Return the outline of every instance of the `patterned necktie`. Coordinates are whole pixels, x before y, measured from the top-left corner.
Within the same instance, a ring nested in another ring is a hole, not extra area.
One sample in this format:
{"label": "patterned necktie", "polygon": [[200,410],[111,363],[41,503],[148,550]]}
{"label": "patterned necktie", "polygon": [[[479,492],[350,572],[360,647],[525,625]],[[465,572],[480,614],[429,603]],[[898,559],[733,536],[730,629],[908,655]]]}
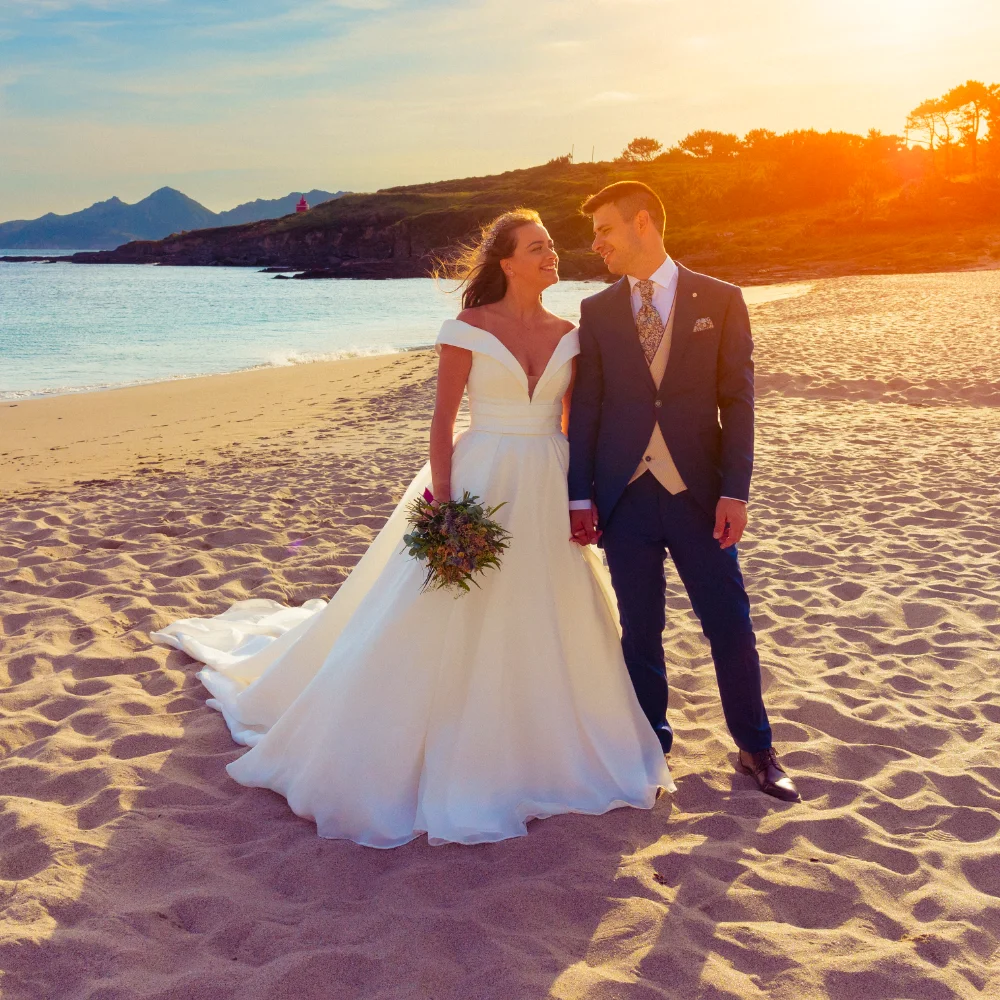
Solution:
{"label": "patterned necktie", "polygon": [[654,288],[654,283],[648,279],[638,281],[636,286],[640,292],[641,300],[641,306],[636,317],[636,324],[640,341],[647,362],[650,366],[665,333],[664,321],[653,304],[652,299]]}

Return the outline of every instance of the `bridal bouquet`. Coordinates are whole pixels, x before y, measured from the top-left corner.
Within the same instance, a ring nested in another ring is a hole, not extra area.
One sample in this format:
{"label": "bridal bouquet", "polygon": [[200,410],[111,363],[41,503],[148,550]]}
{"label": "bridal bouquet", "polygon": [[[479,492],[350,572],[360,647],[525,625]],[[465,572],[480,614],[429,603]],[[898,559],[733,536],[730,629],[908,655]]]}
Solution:
{"label": "bridal bouquet", "polygon": [[435,503],[430,493],[426,490],[424,495],[413,500],[407,508],[408,520],[414,529],[402,539],[410,556],[427,563],[427,571],[422,590],[448,588],[464,594],[470,591],[469,583],[478,584],[473,577],[491,567],[499,569],[502,552],[508,547],[511,535],[491,517],[503,504],[488,508],[483,506],[477,497],[465,491],[461,500]]}

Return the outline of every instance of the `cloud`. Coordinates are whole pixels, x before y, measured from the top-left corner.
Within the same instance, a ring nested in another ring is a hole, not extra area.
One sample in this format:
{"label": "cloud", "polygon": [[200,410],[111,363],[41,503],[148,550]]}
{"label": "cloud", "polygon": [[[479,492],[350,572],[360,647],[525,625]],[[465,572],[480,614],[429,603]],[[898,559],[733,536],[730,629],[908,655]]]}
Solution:
{"label": "cloud", "polygon": [[8,16],[12,13],[19,13],[29,17],[42,17],[46,15],[61,13],[77,9],[103,11],[122,10],[144,5],[165,4],[169,0],[5,0]]}
{"label": "cloud", "polygon": [[609,90],[594,95],[585,99],[582,104],[592,106],[601,106],[627,104],[637,101],[639,99],[637,95],[631,92],[623,91]]}
{"label": "cloud", "polygon": [[0,0],[0,124],[5,153],[0,163],[0,218],[70,208],[112,193],[143,197],[149,184],[173,183],[216,208],[277,190],[316,186],[360,189],[526,166],[577,147],[610,159],[635,135],[651,135],[668,145],[699,126],[741,133],[758,126],[897,130],[913,102],[971,76],[996,77],[992,40],[1000,30],[1000,5],[985,0],[946,0],[955,10],[928,44],[944,0],[919,0],[922,30],[903,43],[873,29],[892,20],[853,0],[837,8],[785,0],[747,6],[712,0],[695,5],[657,0],[368,0]]}

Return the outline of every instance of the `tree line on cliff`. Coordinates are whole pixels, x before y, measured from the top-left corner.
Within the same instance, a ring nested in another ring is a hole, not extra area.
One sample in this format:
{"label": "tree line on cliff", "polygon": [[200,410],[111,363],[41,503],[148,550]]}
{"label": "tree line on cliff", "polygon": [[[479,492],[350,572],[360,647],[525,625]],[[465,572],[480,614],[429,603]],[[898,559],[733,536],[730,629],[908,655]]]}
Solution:
{"label": "tree line on cliff", "polygon": [[[907,115],[904,135],[883,137],[877,130],[869,130],[868,140],[887,139],[909,148],[913,144],[924,145],[934,155],[931,159],[948,173],[964,166],[975,172],[979,169],[979,147],[985,142],[988,154],[987,169],[995,173],[1000,167],[1000,84],[985,84],[980,81],[971,80],[954,87],[941,96],[923,101]],[[782,147],[793,145],[797,137],[817,134],[811,131],[793,131],[780,136],[770,130],[759,128],[750,131],[741,139],[737,134],[701,129],[691,133],[666,150],[658,140],[648,137],[639,137],[630,142],[615,162],[626,163],[695,159],[730,159],[741,155],[748,158],[782,159]],[[851,147],[864,139],[851,133],[826,133]]]}
{"label": "tree line on cliff", "polygon": [[[1000,174],[1000,85],[969,80],[937,98],[922,101],[907,117],[904,135],[885,135],[874,129],[863,136],[845,132],[797,130],[779,134],[763,128],[753,129],[741,138],[735,134],[704,129],[694,131],[666,150],[657,139],[646,136],[633,139],[614,162],[623,167],[645,164],[696,164],[702,167],[701,177],[715,179],[692,190],[688,203],[704,221],[724,215],[743,217],[746,211],[769,211],[815,207],[833,201],[845,202],[849,215],[865,221],[880,217],[939,219],[958,209],[960,201],[973,212],[991,197]],[[730,168],[712,172],[712,166],[722,164]],[[887,196],[905,192],[905,197],[890,200]]]}

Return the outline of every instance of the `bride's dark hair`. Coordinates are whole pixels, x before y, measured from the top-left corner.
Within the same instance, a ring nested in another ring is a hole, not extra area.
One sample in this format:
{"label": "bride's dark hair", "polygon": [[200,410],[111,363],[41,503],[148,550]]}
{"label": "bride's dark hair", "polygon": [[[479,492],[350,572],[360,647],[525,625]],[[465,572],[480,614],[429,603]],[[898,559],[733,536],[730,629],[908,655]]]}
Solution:
{"label": "bride's dark hair", "polygon": [[457,281],[462,291],[462,308],[466,309],[498,302],[505,296],[508,281],[499,262],[513,254],[517,244],[516,230],[528,224],[542,224],[538,212],[525,208],[517,208],[503,213],[481,228],[480,239],[472,244],[459,244],[453,253],[443,259],[438,259],[432,272],[434,277]]}

